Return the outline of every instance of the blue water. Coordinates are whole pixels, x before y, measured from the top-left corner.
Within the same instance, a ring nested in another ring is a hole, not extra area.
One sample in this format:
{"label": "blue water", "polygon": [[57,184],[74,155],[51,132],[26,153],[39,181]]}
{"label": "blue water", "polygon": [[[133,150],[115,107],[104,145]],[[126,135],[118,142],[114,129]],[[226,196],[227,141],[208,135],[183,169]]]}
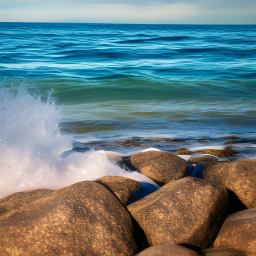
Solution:
{"label": "blue water", "polygon": [[229,135],[239,135],[252,138],[256,136],[256,25],[146,25],[100,24],[0,23],[0,83],[3,88],[26,88],[27,92],[35,97],[40,97],[45,102],[51,89],[57,105],[61,107],[61,118],[58,126],[62,134],[70,134],[78,141],[108,140],[123,139],[134,136],[149,137],[166,137],[190,139],[214,139]]}

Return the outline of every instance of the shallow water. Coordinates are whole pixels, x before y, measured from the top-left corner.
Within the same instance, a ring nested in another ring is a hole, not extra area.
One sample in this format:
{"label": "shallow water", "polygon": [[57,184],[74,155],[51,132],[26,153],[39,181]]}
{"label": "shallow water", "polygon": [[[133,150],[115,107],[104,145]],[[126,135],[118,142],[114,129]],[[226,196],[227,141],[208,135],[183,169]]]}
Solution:
{"label": "shallow water", "polygon": [[[1,111],[0,115],[2,127],[0,132],[1,162],[7,168],[1,169],[1,175],[10,168],[15,181],[7,184],[7,180],[13,180],[13,176],[1,177],[2,187],[13,188],[10,192],[22,189],[21,185],[27,183],[26,187],[60,187],[68,184],[67,180],[74,182],[98,175],[78,174],[89,161],[85,161],[92,151],[103,150],[130,154],[150,147],[175,153],[179,147],[225,147],[225,143],[235,139],[227,136],[237,136],[235,145],[241,157],[255,158],[256,126],[256,26],[176,25],[133,25],[99,24],[0,23],[0,65]],[[105,157],[103,161],[105,167],[90,165],[89,169],[102,170],[98,176],[110,174],[111,164]],[[66,164],[67,168],[61,169],[64,160],[58,159],[61,153],[76,148],[77,153],[69,156]],[[55,167],[59,173],[73,173],[66,181],[58,181],[58,175],[49,181]],[[119,143],[134,136],[143,138],[126,147]],[[173,141],[153,141],[153,137],[175,138]],[[94,156],[92,163],[101,162],[102,156]],[[44,175],[35,176],[33,170]],[[123,173],[120,167],[115,173]],[[11,168],[9,161],[14,161]],[[78,152],[88,152],[83,155]]]}

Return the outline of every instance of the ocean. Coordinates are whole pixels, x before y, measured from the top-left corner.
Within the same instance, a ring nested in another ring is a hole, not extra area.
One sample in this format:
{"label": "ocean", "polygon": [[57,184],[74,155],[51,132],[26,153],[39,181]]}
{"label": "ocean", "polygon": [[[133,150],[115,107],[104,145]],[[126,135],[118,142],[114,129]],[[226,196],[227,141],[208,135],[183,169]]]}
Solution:
{"label": "ocean", "polygon": [[129,154],[151,148],[176,153],[178,148],[183,147],[190,149],[205,148],[225,148],[230,141],[240,157],[256,158],[256,25],[156,25],[45,23],[0,23],[0,141],[1,163],[0,178],[0,197],[18,191],[37,188],[58,188],[85,179],[92,179],[105,175],[123,175],[125,171],[108,161],[104,153],[110,151],[125,154]]}

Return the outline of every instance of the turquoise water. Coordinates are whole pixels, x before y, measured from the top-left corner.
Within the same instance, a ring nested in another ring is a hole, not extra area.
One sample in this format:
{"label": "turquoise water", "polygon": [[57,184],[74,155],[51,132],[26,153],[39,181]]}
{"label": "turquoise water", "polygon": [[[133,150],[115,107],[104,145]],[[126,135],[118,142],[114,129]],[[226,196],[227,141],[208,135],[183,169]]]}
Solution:
{"label": "turquoise water", "polygon": [[[15,192],[38,188],[57,189],[82,180],[90,180],[107,175],[119,175],[132,178],[140,182],[155,184],[151,180],[136,172],[127,172],[108,160],[105,153],[111,151],[128,154],[152,148],[177,154],[177,148],[184,147],[193,150],[203,148],[225,148],[228,144],[237,151],[238,157],[256,158],[256,26],[158,25],[79,24],[23,23],[0,23],[0,167],[0,198]],[[159,137],[169,138],[162,141]]]}
{"label": "turquoise water", "polygon": [[0,23],[0,75],[1,87],[20,86],[28,88],[28,92],[33,95],[42,96],[42,100],[46,100],[48,91],[52,90],[57,105],[61,107],[61,117],[59,125],[62,133],[72,134],[75,139],[83,141],[102,139],[125,138],[133,136],[152,137],[166,136],[177,138],[208,138],[236,134],[250,136],[255,136],[256,113],[256,26],[242,25],[141,25],[93,24],[12,23]]}

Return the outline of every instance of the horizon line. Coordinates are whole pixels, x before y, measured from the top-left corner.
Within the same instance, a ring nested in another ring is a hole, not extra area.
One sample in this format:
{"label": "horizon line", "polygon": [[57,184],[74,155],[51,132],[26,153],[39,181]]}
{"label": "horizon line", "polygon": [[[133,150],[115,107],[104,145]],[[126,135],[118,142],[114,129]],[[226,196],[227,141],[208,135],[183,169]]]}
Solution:
{"label": "horizon line", "polygon": [[231,25],[249,26],[247,25],[251,26],[256,25],[256,23],[254,24],[233,23],[225,23],[221,24],[217,23],[133,23],[119,22],[121,23],[113,22],[76,22],[60,21],[56,22],[48,21],[0,21],[0,23],[43,23],[62,24],[103,24],[122,25],[221,25],[219,26],[226,25]]}

